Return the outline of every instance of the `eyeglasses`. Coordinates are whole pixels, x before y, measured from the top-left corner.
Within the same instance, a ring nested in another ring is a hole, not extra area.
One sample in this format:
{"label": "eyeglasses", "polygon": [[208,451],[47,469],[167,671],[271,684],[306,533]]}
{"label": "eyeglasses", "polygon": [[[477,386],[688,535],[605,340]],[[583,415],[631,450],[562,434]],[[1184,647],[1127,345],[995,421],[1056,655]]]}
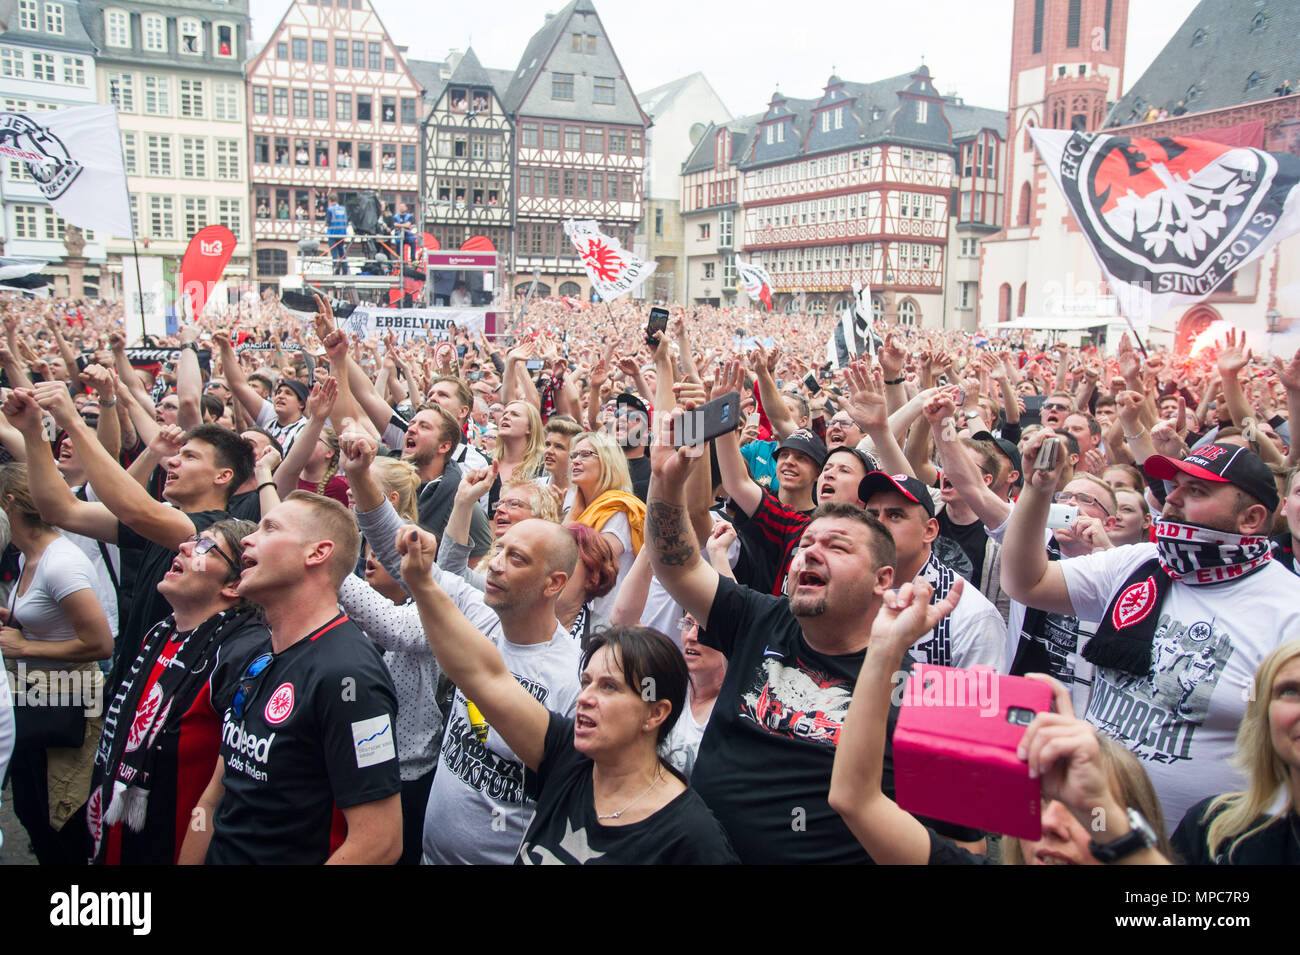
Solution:
{"label": "eyeglasses", "polygon": [[1055,503],[1074,505],[1096,506],[1107,516],[1111,516],[1109,510],[1096,498],[1086,493],[1062,491],[1055,494],[1053,498]]}
{"label": "eyeglasses", "polygon": [[1045,403],[1041,406],[1043,410],[1054,411],[1073,411],[1072,406],[1062,403]]}
{"label": "eyeglasses", "polygon": [[506,508],[514,510],[525,510],[531,513],[533,512],[533,505],[529,502],[519,499],[505,499],[497,501],[497,509]]}
{"label": "eyeglasses", "polygon": [[205,555],[213,550],[223,560],[232,572],[237,575],[242,574],[242,568],[228,555],[223,551],[215,539],[204,537],[195,534],[188,537],[186,541],[194,544],[193,553],[196,557]]}
{"label": "eyeglasses", "polygon": [[273,660],[273,653],[267,652],[260,655],[250,662],[232,699],[231,707],[233,716],[237,719],[243,719],[245,702],[255,686],[257,678],[264,672]]}
{"label": "eyeglasses", "polygon": [[852,427],[856,425],[853,419],[847,416],[835,416],[829,420],[829,425],[837,425],[841,427]]}
{"label": "eyeglasses", "polygon": [[677,625],[679,630],[683,632],[698,629],[699,625],[697,621],[690,617],[684,617],[679,620]]}
{"label": "eyeglasses", "polygon": [[571,453],[570,458],[573,460],[584,460],[599,457],[596,452],[589,450],[584,450]]}

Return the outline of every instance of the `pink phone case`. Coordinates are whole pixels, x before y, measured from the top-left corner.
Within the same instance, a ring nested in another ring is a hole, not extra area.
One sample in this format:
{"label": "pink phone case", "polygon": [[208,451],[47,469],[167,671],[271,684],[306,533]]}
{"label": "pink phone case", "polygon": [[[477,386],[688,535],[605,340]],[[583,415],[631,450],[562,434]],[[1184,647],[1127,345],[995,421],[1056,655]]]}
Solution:
{"label": "pink phone case", "polygon": [[1007,721],[1010,709],[1051,712],[1052,690],[1046,683],[1021,677],[1001,676],[987,668],[965,670],[917,663],[905,688],[893,739],[893,763],[897,805],[914,814],[1020,838],[1041,838],[1041,779],[1029,779],[1028,766],[1015,755],[1026,725]]}

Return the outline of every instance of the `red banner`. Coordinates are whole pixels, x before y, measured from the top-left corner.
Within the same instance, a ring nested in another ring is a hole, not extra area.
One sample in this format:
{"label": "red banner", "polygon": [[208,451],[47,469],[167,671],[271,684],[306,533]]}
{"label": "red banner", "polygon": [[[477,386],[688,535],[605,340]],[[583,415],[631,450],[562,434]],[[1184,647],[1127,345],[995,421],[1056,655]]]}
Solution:
{"label": "red banner", "polygon": [[181,263],[179,278],[181,287],[190,299],[193,317],[197,318],[201,313],[214,286],[221,278],[234,250],[236,240],[230,229],[220,225],[210,225],[198,231],[191,239]]}

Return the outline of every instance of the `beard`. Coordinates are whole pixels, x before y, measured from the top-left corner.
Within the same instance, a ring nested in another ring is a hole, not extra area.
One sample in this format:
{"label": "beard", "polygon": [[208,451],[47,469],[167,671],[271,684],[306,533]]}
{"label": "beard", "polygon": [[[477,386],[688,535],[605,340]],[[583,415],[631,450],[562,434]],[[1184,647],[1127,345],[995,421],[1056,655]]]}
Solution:
{"label": "beard", "polygon": [[1235,534],[1239,533],[1235,517],[1228,518],[1214,523],[1201,523],[1189,521],[1182,510],[1176,506],[1167,504],[1159,519],[1195,527]]}
{"label": "beard", "polygon": [[825,596],[809,597],[799,597],[792,595],[788,599],[790,611],[795,618],[806,617],[816,617],[824,614],[827,609],[827,601]]}

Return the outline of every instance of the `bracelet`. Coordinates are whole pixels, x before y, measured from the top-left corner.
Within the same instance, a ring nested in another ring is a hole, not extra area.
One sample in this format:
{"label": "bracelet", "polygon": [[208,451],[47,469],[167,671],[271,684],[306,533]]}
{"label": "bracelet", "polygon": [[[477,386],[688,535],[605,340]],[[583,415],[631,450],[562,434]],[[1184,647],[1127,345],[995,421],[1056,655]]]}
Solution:
{"label": "bracelet", "polygon": [[193,351],[197,356],[198,352],[198,347],[196,343],[192,342],[188,342],[179,346],[180,350],[184,350],[188,349]]}
{"label": "bracelet", "polygon": [[887,386],[899,385],[905,383],[905,377],[901,376],[897,378],[890,380],[884,380],[883,384]]}
{"label": "bracelet", "polygon": [[1124,432],[1125,440],[1134,440],[1148,433],[1148,429],[1144,427],[1134,434],[1129,434],[1128,432]]}
{"label": "bracelet", "polygon": [[262,488],[267,487],[278,487],[274,481],[267,481],[259,484],[256,489],[259,493]]}
{"label": "bracelet", "polygon": [[101,400],[99,402],[100,408],[109,408],[113,407],[118,403],[115,396],[111,401]]}

